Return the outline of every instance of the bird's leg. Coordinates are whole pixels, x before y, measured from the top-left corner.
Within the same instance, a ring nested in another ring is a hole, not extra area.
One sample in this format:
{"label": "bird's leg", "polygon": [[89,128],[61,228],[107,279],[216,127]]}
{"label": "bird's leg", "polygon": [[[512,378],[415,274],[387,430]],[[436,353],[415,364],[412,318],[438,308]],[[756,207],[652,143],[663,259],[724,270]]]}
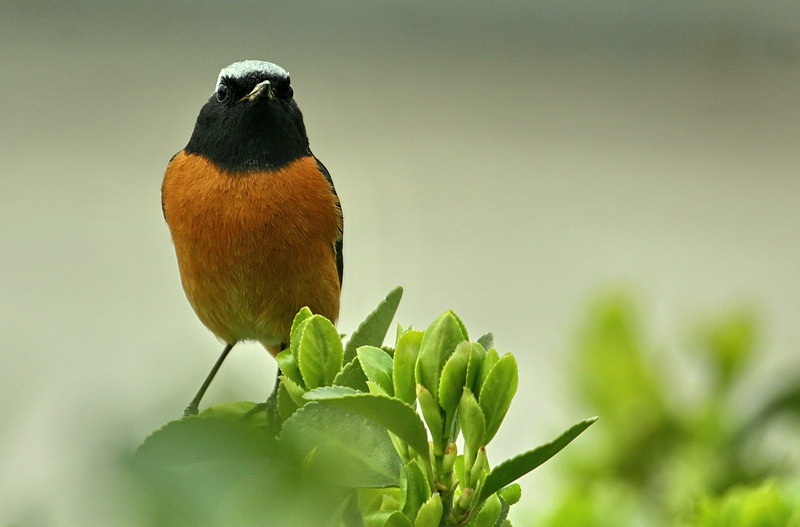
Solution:
{"label": "bird's leg", "polygon": [[225,359],[235,344],[235,342],[226,345],[218,359],[193,399],[184,411],[184,417],[193,416],[197,416],[199,409],[199,405],[201,400],[209,386]]}
{"label": "bird's leg", "polygon": [[272,392],[265,402],[257,404],[247,412],[246,411],[245,417],[248,417],[254,414],[266,409],[270,403],[276,404],[277,400],[277,393],[279,389],[280,381],[280,376],[282,373],[280,369],[278,369],[277,372],[273,390]]}
{"label": "bird's leg", "polygon": [[[279,367],[277,371],[273,390],[265,402],[254,405],[245,415],[246,418],[263,410],[266,415],[266,427],[276,436],[280,431],[281,425],[281,421],[277,403],[281,372]],[[276,356],[287,347],[284,342],[277,346],[262,343],[272,356]]]}

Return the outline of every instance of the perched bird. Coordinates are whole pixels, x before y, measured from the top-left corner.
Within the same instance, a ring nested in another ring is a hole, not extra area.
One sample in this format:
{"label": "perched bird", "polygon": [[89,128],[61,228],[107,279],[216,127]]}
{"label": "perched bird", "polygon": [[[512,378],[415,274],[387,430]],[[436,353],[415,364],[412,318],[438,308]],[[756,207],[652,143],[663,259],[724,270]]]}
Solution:
{"label": "perched bird", "polygon": [[201,110],[188,144],[169,161],[162,184],[162,209],[174,243],[183,289],[199,320],[227,345],[185,414],[197,415],[199,402],[222,362],[238,341],[258,341],[274,356],[287,346],[294,315],[303,305],[335,322],[338,316],[343,267],[342,249],[343,221],[341,206],[328,170],[311,152],[301,112],[295,102],[288,72],[274,63],[248,60],[225,67],[219,74],[214,91]]}

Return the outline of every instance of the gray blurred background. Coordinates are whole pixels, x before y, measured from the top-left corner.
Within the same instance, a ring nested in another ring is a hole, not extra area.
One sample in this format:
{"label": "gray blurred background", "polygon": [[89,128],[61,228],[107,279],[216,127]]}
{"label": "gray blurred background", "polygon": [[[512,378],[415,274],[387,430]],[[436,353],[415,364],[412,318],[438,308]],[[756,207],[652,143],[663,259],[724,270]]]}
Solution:
{"label": "gray blurred background", "polygon": [[[180,414],[222,348],[195,317],[182,294],[169,235],[160,211],[160,183],[168,159],[188,141],[198,110],[210,94],[219,69],[241,59],[271,60],[289,69],[314,150],[332,172],[346,214],[345,283],[339,330],[348,333],[395,284],[406,288],[397,321],[422,328],[444,309],[455,309],[475,336],[494,330],[498,349],[516,353],[521,367],[521,390],[490,453],[494,462],[548,439],[585,415],[569,405],[564,357],[587,302],[602,289],[621,287],[634,291],[665,354],[687,336],[675,331],[693,317],[732,305],[754,306],[765,325],[762,346],[771,358],[761,375],[765,385],[797,359],[800,319],[800,3],[777,1],[697,1],[324,2],[255,2],[1,2],[0,7],[0,328],[1,334],[0,525],[19,517],[43,525],[123,525],[112,503],[127,487],[103,477],[120,444],[133,447],[150,431]],[[276,365],[258,346],[240,346],[229,359],[205,401],[261,400],[270,389]],[[548,480],[546,467],[523,481],[527,506],[534,507]],[[674,383],[691,384],[691,371]]]}

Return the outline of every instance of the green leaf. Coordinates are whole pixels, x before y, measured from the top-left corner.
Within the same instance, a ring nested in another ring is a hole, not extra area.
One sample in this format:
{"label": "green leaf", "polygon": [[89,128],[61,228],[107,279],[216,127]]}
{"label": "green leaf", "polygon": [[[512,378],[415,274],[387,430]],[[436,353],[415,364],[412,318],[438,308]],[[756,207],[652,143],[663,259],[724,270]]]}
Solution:
{"label": "green leaf", "polygon": [[270,437],[265,427],[262,412],[261,426],[254,426],[246,421],[215,417],[192,417],[170,423],[147,439],[133,458],[126,476],[136,488],[135,503],[138,511],[147,511],[147,520],[137,524],[203,527],[226,525],[242,526],[263,524],[263,518],[269,518],[272,525],[321,525],[331,514],[339,497],[327,482],[315,479],[315,496],[300,483],[298,466],[275,439]]}
{"label": "green leaf", "polygon": [[391,394],[387,393],[385,389],[380,385],[372,381],[368,380],[366,384],[367,384],[368,388],[368,393],[376,395],[380,395],[384,396],[391,397]]}
{"label": "green leaf", "polygon": [[356,350],[360,347],[366,345],[380,347],[391,324],[402,296],[403,291],[402,287],[396,287],[390,291],[374,310],[367,317],[359,326],[349,339],[344,351],[344,363],[350,362],[356,355]]}
{"label": "green leaf", "polygon": [[487,377],[491,370],[500,358],[498,352],[492,347],[486,354],[483,360],[480,373],[475,384],[475,396],[480,398],[480,391]]}
{"label": "green leaf", "polygon": [[289,348],[296,364],[298,361],[298,354],[301,335],[307,321],[313,314],[308,307],[302,307],[295,316],[290,331],[290,344]]}
{"label": "green leaf", "polygon": [[397,510],[388,518],[384,526],[385,527],[412,527],[411,521],[403,514]]}
{"label": "green leaf", "polygon": [[[382,505],[384,502],[386,496],[391,494],[394,489],[382,488],[364,488],[358,490],[357,496],[358,496],[359,509],[365,514],[377,511],[383,509]],[[397,496],[401,497],[402,495],[399,488],[397,490]]]}
{"label": "green leaf", "polygon": [[436,400],[438,398],[438,391],[439,379],[444,365],[459,343],[467,339],[462,323],[452,311],[447,311],[438,317],[426,330],[423,337],[416,366],[416,381],[429,390]]}
{"label": "green leaf", "polygon": [[481,446],[477,451],[477,454],[474,462],[469,474],[469,484],[472,488],[479,489],[482,485],[490,471],[485,446]]}
{"label": "green leaf", "polygon": [[[399,485],[398,477],[402,464],[391,443],[384,427],[365,417],[336,406],[311,402],[295,412],[283,425],[280,437],[281,443],[296,450],[299,456],[306,456],[313,451],[309,463],[311,467],[336,476],[337,483],[349,487],[390,487]],[[324,388],[328,390],[345,390],[345,388]]]}
{"label": "green leaf", "polygon": [[465,341],[458,344],[455,351],[450,357],[445,364],[440,378],[439,391],[439,403],[441,407],[445,412],[448,423],[452,420],[459,403],[466,381],[468,365],[471,352],[471,343]]}
{"label": "green leaf", "polygon": [[396,327],[395,342],[395,346],[396,346],[403,334],[413,328],[411,326],[404,328],[399,322]]}
{"label": "green leaf", "polygon": [[302,330],[297,358],[298,365],[306,387],[310,389],[331,385],[334,379],[342,367],[343,348],[337,330],[331,322],[321,315],[313,315],[303,322],[304,326]]}
{"label": "green leaf", "polygon": [[412,525],[410,520],[400,511],[380,510],[364,516],[366,527],[411,527]]}
{"label": "green leaf", "polygon": [[203,417],[227,419],[238,421],[249,421],[255,425],[263,425],[263,411],[259,420],[256,413],[250,413],[257,403],[246,401],[239,401],[237,402],[227,402],[219,403],[207,408],[200,413],[198,417]]}
{"label": "green leaf", "polygon": [[420,465],[418,460],[415,459],[403,466],[403,472],[401,476],[401,489],[403,493],[403,511],[406,516],[412,520],[415,519],[419,509],[428,498],[431,493],[427,478],[424,471]]}
{"label": "green leaf", "polygon": [[409,330],[399,338],[394,354],[393,375],[394,392],[396,396],[408,404],[413,405],[416,399],[416,383],[414,370],[424,333],[420,331]]}
{"label": "green leaf", "polygon": [[346,386],[362,392],[368,392],[367,382],[367,378],[357,357],[355,359],[344,365],[344,366],[334,379],[333,385],[337,386]]}
{"label": "green leaf", "polygon": [[396,398],[371,394],[358,393],[353,390],[345,393],[346,388],[340,387],[324,387],[306,393],[305,398],[326,404],[335,405],[368,418],[378,423],[404,441],[425,459],[429,457],[427,435],[423,424],[415,410],[407,404]]}
{"label": "green leaf", "polygon": [[477,341],[482,347],[485,351],[489,351],[494,345],[494,337],[493,333],[489,332],[479,338]]}
{"label": "green leaf", "polygon": [[295,357],[290,349],[285,349],[276,355],[276,358],[279,368],[283,375],[290,379],[299,386],[305,387],[301,374],[296,362]]}
{"label": "green leaf", "polygon": [[282,375],[280,378],[280,385],[284,387],[286,393],[297,406],[301,407],[305,404],[304,395],[306,393],[304,389],[286,376]]}
{"label": "green leaf", "polygon": [[458,456],[458,450],[457,445],[454,439],[451,439],[451,441],[445,448],[441,463],[441,475],[447,476],[452,474],[454,464]]}
{"label": "green leaf", "polygon": [[444,423],[440,408],[431,394],[425,387],[420,384],[417,387],[417,396],[422,414],[430,432],[435,454],[440,455],[443,453]]}
{"label": "green leaf", "polygon": [[521,487],[518,483],[514,483],[501,489],[497,492],[498,496],[504,500],[508,505],[513,505],[519,502],[521,495]]}
{"label": "green leaf", "polygon": [[455,313],[451,311],[452,316],[454,317],[456,321],[460,328],[464,340],[469,340],[468,332],[462,320]]}
{"label": "green leaf", "polygon": [[277,406],[281,421],[285,421],[301,406],[297,404],[290,395],[285,384],[281,382],[278,387],[277,400]]}
{"label": "green leaf", "polygon": [[458,481],[464,483],[460,486],[465,487],[468,483],[468,473],[466,472],[464,458],[463,454],[457,456],[453,466],[453,471]]}
{"label": "green leaf", "polygon": [[134,462],[146,466],[153,466],[158,468],[187,466],[197,463],[205,463],[220,459],[244,459],[261,457],[268,458],[272,448],[269,436],[264,426],[257,426],[241,418],[232,418],[228,407],[219,414],[212,411],[203,416],[189,417],[169,422],[146,438],[134,454]]}
{"label": "green leaf", "polygon": [[379,509],[387,511],[399,511],[402,506],[399,500],[401,500],[400,489],[396,488],[386,489],[381,491],[382,493],[381,501]]}
{"label": "green leaf", "polygon": [[483,445],[483,441],[486,431],[486,422],[485,417],[478,402],[472,393],[468,388],[464,388],[460,401],[458,411],[458,417],[464,438],[464,454],[465,474],[468,474],[474,462],[478,449]]}
{"label": "green leaf", "polygon": [[470,525],[477,527],[494,527],[496,524],[502,510],[502,505],[497,495],[491,495],[483,505],[473,521]]}
{"label": "green leaf", "polygon": [[470,354],[467,371],[465,385],[477,395],[479,392],[478,380],[480,376],[486,355],[485,349],[479,343],[472,343],[470,349]]}
{"label": "green leaf", "polygon": [[357,349],[357,357],[367,378],[381,387],[387,394],[392,395],[394,394],[392,377],[393,361],[392,357],[387,353],[379,348],[371,346],[363,346]]}
{"label": "green leaf", "polygon": [[494,365],[484,381],[480,391],[479,403],[486,420],[486,435],[482,444],[487,445],[497,432],[507,412],[518,387],[518,369],[514,355],[506,354]]}
{"label": "green leaf", "polygon": [[440,495],[438,493],[434,493],[422,506],[419,511],[414,522],[414,527],[438,527],[442,518],[443,506]]}
{"label": "green leaf", "polygon": [[505,461],[494,468],[486,478],[481,493],[481,502],[493,494],[544,463],[561,450],[596,421],[596,417],[579,422],[553,441],[527,452]]}
{"label": "green leaf", "polygon": [[316,401],[358,394],[362,393],[352,388],[343,386],[330,386],[326,387],[322,387],[309,391],[304,394],[304,399],[310,401]]}

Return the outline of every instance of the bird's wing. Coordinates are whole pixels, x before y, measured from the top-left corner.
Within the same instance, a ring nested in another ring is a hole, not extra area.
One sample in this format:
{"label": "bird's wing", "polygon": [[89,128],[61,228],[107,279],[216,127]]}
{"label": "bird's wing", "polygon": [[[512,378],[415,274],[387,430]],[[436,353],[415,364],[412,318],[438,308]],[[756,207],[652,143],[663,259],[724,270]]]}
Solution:
{"label": "bird's wing", "polygon": [[332,247],[335,256],[340,285],[340,288],[343,282],[343,271],[344,267],[343,252],[343,234],[344,226],[342,208],[330,173],[320,160],[315,157],[319,169],[331,186],[331,190],[336,198],[336,203],[338,210],[340,227],[339,234]]}

